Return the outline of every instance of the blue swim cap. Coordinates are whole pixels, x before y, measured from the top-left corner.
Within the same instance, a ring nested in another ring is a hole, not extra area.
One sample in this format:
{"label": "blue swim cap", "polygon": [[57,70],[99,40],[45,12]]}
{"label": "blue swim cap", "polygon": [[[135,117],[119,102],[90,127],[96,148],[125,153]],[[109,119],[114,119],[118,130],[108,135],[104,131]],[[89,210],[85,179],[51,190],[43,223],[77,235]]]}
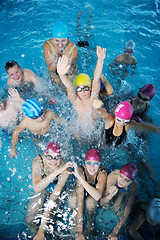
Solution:
{"label": "blue swim cap", "polygon": [[52,31],[52,37],[57,38],[67,38],[69,37],[69,33],[67,25],[63,22],[61,21],[57,21],[54,25]]}
{"label": "blue swim cap", "polygon": [[27,116],[30,118],[35,119],[39,118],[43,113],[43,109],[41,107],[40,103],[36,100],[32,98],[30,99],[28,99],[23,103],[22,108],[23,111],[26,115]]}

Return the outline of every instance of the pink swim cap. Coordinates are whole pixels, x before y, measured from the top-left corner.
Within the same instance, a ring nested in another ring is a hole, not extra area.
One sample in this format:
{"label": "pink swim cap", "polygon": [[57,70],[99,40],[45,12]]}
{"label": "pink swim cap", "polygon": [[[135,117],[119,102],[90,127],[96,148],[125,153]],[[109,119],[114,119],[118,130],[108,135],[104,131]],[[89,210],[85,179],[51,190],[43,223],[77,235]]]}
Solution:
{"label": "pink swim cap", "polygon": [[136,165],[135,165],[131,163],[127,163],[129,164],[125,164],[124,167],[123,165],[120,171],[120,173],[121,173],[131,180],[134,181],[136,178],[138,170],[137,169]]}
{"label": "pink swim cap", "polygon": [[46,154],[53,153],[59,153],[60,154],[61,153],[61,149],[59,145],[60,144],[58,144],[54,142],[50,143],[47,147],[46,152]]}
{"label": "pink swim cap", "polygon": [[152,99],[155,94],[156,90],[156,89],[154,85],[152,84],[147,84],[143,86],[139,91],[139,92],[143,93],[143,94],[151,99],[151,97]]}
{"label": "pink swim cap", "polygon": [[91,151],[90,149],[86,155],[86,160],[85,158],[86,161],[91,160],[101,162],[101,157],[100,152],[96,149],[91,149]]}
{"label": "pink swim cap", "polygon": [[131,104],[129,102],[125,101],[122,102],[116,107],[115,112],[115,116],[126,120],[130,120],[132,116],[133,112],[133,108]]}

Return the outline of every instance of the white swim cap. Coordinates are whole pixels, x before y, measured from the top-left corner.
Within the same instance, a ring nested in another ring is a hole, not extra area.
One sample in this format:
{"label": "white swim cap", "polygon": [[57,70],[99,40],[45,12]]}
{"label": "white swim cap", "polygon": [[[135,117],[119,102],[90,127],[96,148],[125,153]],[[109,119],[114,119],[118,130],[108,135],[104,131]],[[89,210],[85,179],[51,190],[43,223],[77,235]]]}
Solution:
{"label": "white swim cap", "polygon": [[134,50],[135,46],[135,42],[132,40],[130,40],[126,42],[124,49],[130,49]]}
{"label": "white swim cap", "polygon": [[147,215],[149,218],[151,220],[155,222],[160,223],[160,200],[159,198],[156,198],[152,199],[150,203],[148,205],[146,211]]}

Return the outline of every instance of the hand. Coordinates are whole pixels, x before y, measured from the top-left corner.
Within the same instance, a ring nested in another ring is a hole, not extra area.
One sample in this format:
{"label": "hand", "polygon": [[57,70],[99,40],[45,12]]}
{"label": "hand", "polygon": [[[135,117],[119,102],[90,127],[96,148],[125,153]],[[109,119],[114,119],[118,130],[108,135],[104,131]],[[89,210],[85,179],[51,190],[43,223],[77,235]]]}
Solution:
{"label": "hand", "polygon": [[78,169],[77,163],[74,163],[73,165],[74,169],[74,173],[73,171],[74,176],[78,178],[80,175]]}
{"label": "hand", "polygon": [[84,235],[81,233],[77,235],[79,236],[74,239],[76,240],[85,240]]}
{"label": "hand", "polygon": [[59,75],[65,75],[67,73],[70,66],[69,64],[68,57],[65,55],[64,55],[58,59],[57,67],[57,71]]}
{"label": "hand", "polygon": [[15,88],[9,88],[8,91],[9,95],[8,98],[15,101],[20,99],[20,96],[18,92]]}
{"label": "hand", "polygon": [[112,233],[108,235],[108,240],[118,240],[117,234],[113,233]]}
{"label": "hand", "polygon": [[104,60],[106,55],[106,48],[102,48],[99,46],[97,46],[97,55],[98,59]]}
{"label": "hand", "polygon": [[[60,169],[60,173],[64,172],[67,168],[72,167],[73,167],[73,163],[69,161],[70,162],[68,162],[61,168]],[[67,172],[68,172],[68,171],[67,170]]]}
{"label": "hand", "polygon": [[93,106],[96,110],[97,109],[101,108],[104,104],[100,99],[96,98],[94,98],[93,102]]}
{"label": "hand", "polygon": [[110,186],[109,193],[112,197],[116,195],[118,191],[118,188],[116,186],[112,186],[111,188]]}
{"label": "hand", "polygon": [[49,99],[49,104],[51,105],[57,103],[56,99],[52,98]]}
{"label": "hand", "polygon": [[12,148],[8,155],[8,157],[9,155],[11,159],[12,158],[16,157],[16,150],[12,150]]}

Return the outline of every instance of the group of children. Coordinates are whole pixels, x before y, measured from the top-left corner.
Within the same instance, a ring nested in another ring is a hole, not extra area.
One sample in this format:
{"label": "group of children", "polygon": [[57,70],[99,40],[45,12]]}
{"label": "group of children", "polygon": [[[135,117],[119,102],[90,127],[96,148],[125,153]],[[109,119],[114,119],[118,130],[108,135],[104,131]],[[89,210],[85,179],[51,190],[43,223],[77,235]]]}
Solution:
{"label": "group of children", "polygon": [[[38,226],[38,230],[33,240],[41,240],[45,238],[45,233],[51,221],[51,213],[57,206],[57,200],[61,193],[70,174],[75,176],[77,182],[77,186],[68,197],[68,205],[72,210],[76,209],[76,214],[71,231],[76,233],[76,240],[85,239],[93,229],[93,217],[96,213],[97,206],[101,206],[107,211],[113,201],[113,209],[118,218],[116,226],[108,236],[108,239],[113,240],[118,239],[118,233],[128,218],[138,190],[138,183],[136,179],[138,171],[136,165],[130,162],[122,166],[121,169],[115,169],[107,174],[106,170],[101,163],[101,158],[100,149],[92,148],[86,153],[84,164],[79,167],[77,163],[69,161],[67,163],[62,159],[61,152],[61,148],[58,143],[52,142],[47,146],[45,154],[40,154],[32,160],[32,178],[35,194],[29,202],[25,220],[28,225],[33,229],[33,226]],[[78,52],[77,46],[69,40],[69,33],[67,25],[59,21],[54,24],[52,32],[52,38],[46,41],[43,48],[45,60],[50,74],[52,83],[66,88],[68,97],[77,115],[77,119],[84,131],[88,129],[94,133],[99,116],[104,120],[105,128],[104,141],[106,145],[112,145],[116,148],[125,140],[128,131],[132,128],[141,131],[154,132],[160,134],[160,127],[147,123],[143,122],[143,115],[150,106],[150,101],[155,93],[155,86],[152,84],[147,84],[141,88],[135,98],[120,102],[116,107],[113,113],[108,113],[103,106],[106,96],[113,94],[113,88],[103,73],[103,65],[107,49],[97,46],[96,53],[98,57],[93,80],[85,73],[81,73],[76,76],[78,70],[77,66]],[[9,119],[9,104],[14,107],[13,113],[16,123],[18,111],[22,109],[25,116],[20,123],[14,130],[12,136],[12,146],[9,156],[13,158],[16,156],[16,149],[19,134],[25,129],[29,129],[31,133],[35,134],[39,137],[50,132],[50,124],[52,119],[63,125],[64,120],[57,115],[51,110],[42,108],[40,103],[36,99],[32,98],[25,100],[21,98],[17,90],[11,88],[9,91],[9,99],[0,99],[0,119],[2,119],[1,127],[7,127],[13,124],[13,119]],[[155,198],[140,209],[137,221],[132,224],[129,231],[130,235],[136,240],[143,239],[137,231],[139,227],[143,224],[144,220],[153,225],[160,223],[160,198]],[[7,61],[5,68],[9,77],[7,85],[15,87],[26,82],[31,82],[37,85],[39,80],[35,74],[27,69],[23,70],[15,61]],[[115,67],[120,69],[127,66],[132,66],[134,73],[137,62],[133,55],[135,44],[131,39],[125,46],[124,53],[117,57],[110,65],[110,69],[115,75]],[[88,215],[86,229],[84,234],[84,223],[83,218],[84,205]],[[128,74],[127,67],[123,73],[123,80]],[[4,118],[8,119],[7,124]],[[56,102],[53,98],[51,102]]]}

